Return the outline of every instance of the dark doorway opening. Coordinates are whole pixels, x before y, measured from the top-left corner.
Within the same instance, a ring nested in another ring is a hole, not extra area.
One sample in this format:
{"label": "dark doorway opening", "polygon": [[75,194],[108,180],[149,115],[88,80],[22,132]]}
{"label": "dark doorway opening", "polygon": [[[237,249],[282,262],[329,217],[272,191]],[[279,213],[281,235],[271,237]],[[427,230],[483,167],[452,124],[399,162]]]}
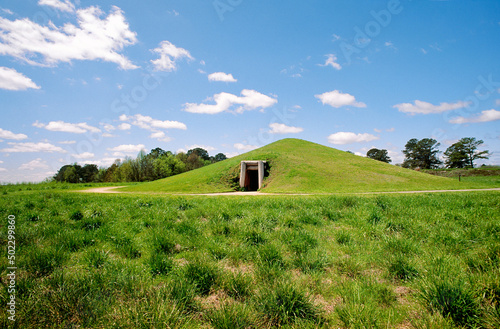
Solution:
{"label": "dark doorway opening", "polygon": [[248,181],[247,183],[248,185],[246,187],[248,191],[257,191],[259,187],[259,183],[258,170],[248,170],[247,173],[247,177]]}

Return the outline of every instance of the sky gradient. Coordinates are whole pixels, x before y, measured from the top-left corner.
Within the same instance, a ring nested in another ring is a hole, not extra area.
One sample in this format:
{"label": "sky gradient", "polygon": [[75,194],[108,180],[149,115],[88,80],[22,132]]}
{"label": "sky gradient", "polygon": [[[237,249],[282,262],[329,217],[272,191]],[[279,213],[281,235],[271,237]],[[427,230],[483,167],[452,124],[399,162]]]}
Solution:
{"label": "sky gradient", "polygon": [[474,137],[484,140],[483,148],[493,153],[490,159],[478,163],[500,164],[500,1],[413,1],[407,0],[371,1],[263,1],[233,0],[197,1],[107,1],[35,0],[21,1],[7,0],[0,3],[0,182],[40,181],[52,175],[63,165],[78,162],[108,167],[118,158],[135,157],[141,149],[150,150],[157,147],[176,152],[202,146],[212,155],[221,152],[230,157],[287,137],[299,138],[363,155],[372,147],[387,149],[394,164],[403,162],[403,147],[409,139],[433,137],[440,142],[442,151],[462,137]]}

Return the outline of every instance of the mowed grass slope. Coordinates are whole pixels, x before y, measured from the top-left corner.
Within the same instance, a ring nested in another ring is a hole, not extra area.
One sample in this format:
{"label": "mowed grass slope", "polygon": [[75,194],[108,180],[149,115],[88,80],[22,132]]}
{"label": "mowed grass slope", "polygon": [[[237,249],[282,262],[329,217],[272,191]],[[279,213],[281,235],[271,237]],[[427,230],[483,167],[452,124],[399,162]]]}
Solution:
{"label": "mowed grass slope", "polygon": [[459,183],[456,179],[434,176],[398,167],[307,141],[296,139],[284,139],[263,147],[227,160],[179,175],[148,183],[124,188],[125,191],[150,192],[204,193],[233,191],[238,188],[239,167],[241,160],[267,160],[270,166],[269,176],[265,178],[263,192],[286,193],[344,193],[394,191],[451,189],[491,187],[480,183]]}

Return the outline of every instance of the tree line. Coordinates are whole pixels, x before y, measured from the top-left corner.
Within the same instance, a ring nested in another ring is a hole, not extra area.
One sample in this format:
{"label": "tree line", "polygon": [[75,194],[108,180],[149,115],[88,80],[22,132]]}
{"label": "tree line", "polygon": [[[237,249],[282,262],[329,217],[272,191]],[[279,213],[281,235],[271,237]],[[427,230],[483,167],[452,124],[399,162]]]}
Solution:
{"label": "tree line", "polygon": [[[435,139],[429,138],[425,138],[420,140],[413,138],[406,143],[405,148],[402,152],[406,156],[401,166],[405,168],[414,169],[432,169],[440,167],[443,163],[438,156],[440,152],[438,148],[441,145]],[[444,166],[447,168],[473,168],[475,160],[482,159],[488,159],[490,154],[488,150],[479,151],[478,148],[485,142],[472,137],[465,137],[448,147],[444,153]],[[376,148],[372,148],[367,153],[367,157],[388,163],[392,162],[386,149],[380,150]]]}
{"label": "tree line", "polygon": [[118,159],[108,168],[100,167],[94,164],[88,164],[81,166],[77,164],[66,165],[60,168],[52,179],[58,182],[78,183],[101,182],[139,182],[156,180],[178,174],[195,169],[217,162],[224,160],[227,158],[222,152],[214,156],[210,156],[208,151],[202,148],[198,148],[190,149],[187,153],[181,152],[176,154],[170,151],[166,151],[160,148],[155,148],[148,154],[142,149],[136,158],[126,158],[123,160]]}

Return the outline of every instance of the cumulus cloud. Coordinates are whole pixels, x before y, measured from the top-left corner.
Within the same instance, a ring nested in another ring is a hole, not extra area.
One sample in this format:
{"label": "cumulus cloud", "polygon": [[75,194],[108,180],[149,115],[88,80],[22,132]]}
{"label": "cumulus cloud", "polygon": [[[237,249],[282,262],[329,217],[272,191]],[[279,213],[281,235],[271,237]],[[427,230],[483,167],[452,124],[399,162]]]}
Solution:
{"label": "cumulus cloud", "polygon": [[223,72],[216,72],[208,75],[208,80],[211,81],[231,82],[237,82],[237,79],[234,78],[232,74],[228,74]]}
{"label": "cumulus cloud", "polygon": [[21,170],[28,170],[32,171],[36,169],[41,169],[45,170],[50,168],[45,161],[40,158],[35,159],[27,163],[22,164],[18,169]]}
{"label": "cumulus cloud", "polygon": [[59,0],[39,0],[38,4],[40,5],[44,5],[49,6],[64,12],[74,12],[75,8],[73,4],[70,1],[66,0],[63,1]]}
{"label": "cumulus cloud", "polygon": [[145,145],[143,144],[139,144],[135,145],[131,144],[125,144],[110,148],[106,149],[113,152],[113,156],[122,156],[126,154],[130,155],[131,154],[136,154],[140,152],[141,150],[145,149]]}
{"label": "cumulus cloud", "polygon": [[91,126],[84,122],[82,123],[78,123],[74,124],[61,121],[52,121],[47,124],[41,123],[37,121],[33,125],[33,126],[51,131],[64,132],[80,134],[90,132],[98,133],[102,131],[98,128]]}
{"label": "cumulus cloud", "polygon": [[10,131],[6,130],[0,128],[0,138],[3,139],[20,140],[27,139],[28,137],[27,135],[23,134],[16,134]]}
{"label": "cumulus cloud", "polygon": [[330,66],[336,69],[337,70],[341,70],[342,66],[338,63],[337,62],[337,56],[334,54],[329,54],[328,53],[327,58],[324,64],[320,64],[320,66]]}
{"label": "cumulus cloud", "polygon": [[155,70],[160,71],[165,71],[169,72],[177,69],[176,61],[180,59],[185,58],[191,60],[195,59],[191,55],[187,50],[183,48],[177,47],[168,41],[162,41],[159,45],[159,47],[151,50],[156,53],[161,57],[150,62],[154,65]]}
{"label": "cumulus cloud", "polygon": [[11,142],[7,144],[11,145],[11,147],[0,149],[0,152],[7,153],[25,153],[44,152],[53,153],[51,152],[66,153],[66,151],[60,147],[45,142],[33,143],[29,142],[25,143],[17,143]]}
{"label": "cumulus cloud", "polygon": [[[11,90],[15,91],[20,90],[25,90],[30,88],[33,89],[40,89],[40,86],[36,85],[31,79],[27,77],[13,69],[5,67],[0,67],[0,89]],[[1,50],[1,44],[0,47]]]}
{"label": "cumulus cloud", "polygon": [[268,133],[275,134],[293,134],[302,132],[304,129],[300,127],[286,126],[288,125],[277,123],[273,123],[268,126],[272,129],[268,131],[270,132]]}
{"label": "cumulus cloud", "polygon": [[[137,43],[136,33],[131,31],[127,22],[120,8],[113,6],[107,17],[101,18],[104,13],[97,7],[92,7],[76,10],[77,24],[67,23],[60,27],[55,26],[51,21],[48,26],[40,25],[26,18],[13,21],[0,17],[0,54],[14,57],[32,65],[53,66],[60,62],[69,63],[73,60],[101,60],[116,63],[123,69],[134,69],[138,67],[120,53],[124,47]],[[65,3],[60,1],[50,1],[54,3]]]}
{"label": "cumulus cloud", "polygon": [[159,140],[157,141],[168,142],[172,140],[172,139],[166,135],[163,131],[156,131],[158,132],[154,132],[148,137],[153,138]]}
{"label": "cumulus cloud", "polygon": [[328,137],[328,142],[332,144],[341,145],[347,144],[367,142],[379,139],[379,137],[366,133],[362,133],[357,134],[352,132],[339,132],[329,135]]}
{"label": "cumulus cloud", "polygon": [[471,117],[468,118],[459,116],[450,120],[449,122],[453,124],[475,123],[488,122],[493,121],[500,120],[500,111],[499,111],[492,109],[491,110],[487,110],[483,111],[479,115]]}
{"label": "cumulus cloud", "polygon": [[250,151],[258,148],[259,146],[252,145],[240,143],[236,143],[233,145],[237,150],[242,151]]}
{"label": "cumulus cloud", "polygon": [[77,142],[75,141],[61,141],[57,143],[61,144],[65,144],[67,145],[74,144]]}
{"label": "cumulus cloud", "polygon": [[130,129],[130,124],[135,125],[140,128],[156,132],[159,129],[177,129],[186,130],[187,126],[183,123],[178,121],[162,120],[155,119],[149,116],[138,114],[132,116],[128,116],[123,114],[119,117],[120,121],[126,121],[131,123],[124,123],[120,125],[122,130]]}
{"label": "cumulus cloud", "polygon": [[116,129],[123,130],[129,130],[131,129],[131,125],[127,123],[122,123],[116,127],[118,128]]}
{"label": "cumulus cloud", "polygon": [[470,104],[467,102],[460,101],[453,103],[447,103],[443,102],[438,105],[434,105],[430,103],[418,100],[414,100],[414,104],[408,103],[403,103],[394,105],[393,107],[398,109],[399,112],[407,113],[411,115],[420,114],[426,114],[441,113],[447,111],[463,108]]}
{"label": "cumulus cloud", "polygon": [[343,93],[337,90],[332,90],[334,91],[326,92],[322,94],[315,95],[315,97],[319,99],[324,105],[326,104],[331,106],[335,108],[339,108],[345,106],[350,106],[363,108],[367,106],[365,103],[356,101],[355,97],[347,93]]}
{"label": "cumulus cloud", "polygon": [[84,153],[76,154],[71,154],[72,157],[79,160],[88,159],[94,158],[95,154],[90,152],[82,152]]}
{"label": "cumulus cloud", "polygon": [[260,108],[263,109],[272,106],[277,103],[276,99],[260,93],[254,90],[243,89],[241,93],[242,96],[238,96],[228,93],[223,92],[215,95],[209,99],[215,101],[215,104],[204,104],[186,103],[183,110],[189,112],[194,113],[215,114],[230,110],[231,107],[235,105],[241,105],[235,111],[240,114],[246,110],[252,110]]}

